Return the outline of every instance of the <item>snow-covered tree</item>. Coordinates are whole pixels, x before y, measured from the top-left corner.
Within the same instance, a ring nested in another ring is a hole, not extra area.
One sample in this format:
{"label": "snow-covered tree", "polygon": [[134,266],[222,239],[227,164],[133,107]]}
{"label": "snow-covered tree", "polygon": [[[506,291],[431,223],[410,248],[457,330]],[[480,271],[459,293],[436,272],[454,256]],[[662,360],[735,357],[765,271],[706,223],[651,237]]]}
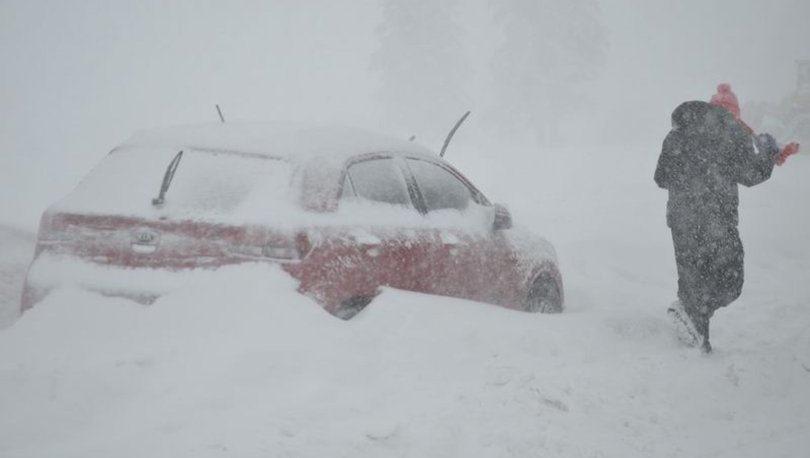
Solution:
{"label": "snow-covered tree", "polygon": [[551,143],[556,139],[559,120],[579,102],[579,85],[596,77],[605,63],[607,49],[606,32],[601,22],[601,12],[596,0],[491,0],[497,22],[502,30],[503,40],[496,50],[492,64],[493,80],[496,97],[496,111],[505,125],[524,131],[531,130],[541,143]]}
{"label": "snow-covered tree", "polygon": [[372,57],[372,66],[380,75],[379,99],[386,120],[404,131],[421,137],[434,136],[446,130],[459,115],[469,108],[465,89],[471,70],[461,41],[462,31],[456,20],[459,3],[455,0],[439,0],[416,1],[382,0],[382,21],[376,32],[381,44]]}

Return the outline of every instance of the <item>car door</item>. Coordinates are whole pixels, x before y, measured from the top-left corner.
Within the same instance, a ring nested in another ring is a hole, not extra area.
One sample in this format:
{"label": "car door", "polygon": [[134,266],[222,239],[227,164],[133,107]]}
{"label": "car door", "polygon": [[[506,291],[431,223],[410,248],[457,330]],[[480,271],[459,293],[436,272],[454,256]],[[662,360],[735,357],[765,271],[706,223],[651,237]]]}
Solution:
{"label": "car door", "polygon": [[440,242],[434,249],[433,268],[422,275],[434,275],[434,293],[477,300],[487,300],[488,279],[493,274],[485,267],[494,260],[487,259],[495,250],[491,227],[492,210],[485,198],[452,170],[442,163],[409,157],[405,161],[418,190],[418,196],[426,221],[435,233],[435,238]]}
{"label": "car door", "polygon": [[396,219],[419,217],[401,169],[392,158],[384,155],[358,157],[349,163],[342,173],[342,188],[337,210],[309,233],[315,242],[315,246],[301,265],[293,267],[297,269],[295,276],[302,282],[299,289],[312,296],[328,310],[340,316],[351,303],[362,303],[372,298],[377,293],[379,286],[395,283],[392,274],[409,255],[396,228]]}
{"label": "car door", "polygon": [[413,189],[408,183],[398,160],[391,157],[378,156],[354,160],[347,166],[341,197],[341,207],[351,207],[343,214],[349,214],[357,210],[349,237],[362,253],[364,263],[372,269],[368,274],[376,286],[389,286],[401,289],[423,292],[430,292],[425,280],[417,274],[429,263],[431,235],[426,233],[419,227],[420,215],[413,203]]}

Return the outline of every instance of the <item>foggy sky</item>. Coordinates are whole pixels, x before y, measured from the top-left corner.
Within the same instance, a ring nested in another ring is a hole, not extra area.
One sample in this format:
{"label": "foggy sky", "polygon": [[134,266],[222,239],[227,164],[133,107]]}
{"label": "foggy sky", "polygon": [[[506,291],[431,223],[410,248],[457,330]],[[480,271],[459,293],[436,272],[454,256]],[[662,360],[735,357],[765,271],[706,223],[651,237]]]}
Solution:
{"label": "foggy sky", "polygon": [[[378,44],[374,34],[381,14],[375,0],[239,2],[89,1],[49,2],[0,0],[0,99],[3,117],[0,126],[0,180],[4,193],[0,203],[0,221],[32,229],[45,206],[67,192],[107,151],[143,127],[217,121],[214,104],[221,104],[229,120],[294,119],[357,125],[387,131],[375,100],[378,78],[368,63]],[[588,85],[588,101],[569,128],[570,144],[630,144],[655,156],[669,124],[669,113],[679,101],[708,98],[719,81],[731,82],[742,102],[753,99],[776,101],[795,86],[795,59],[810,58],[810,2],[805,0],[755,1],[678,1],[615,0],[601,2],[609,43],[607,64],[599,79]],[[481,69],[500,36],[493,32],[487,1],[464,2],[458,18],[466,32],[471,61]],[[424,136],[427,145],[434,147],[442,127]],[[474,88],[484,91],[486,78],[478,76]],[[472,94],[473,102],[486,99],[479,94]]]}

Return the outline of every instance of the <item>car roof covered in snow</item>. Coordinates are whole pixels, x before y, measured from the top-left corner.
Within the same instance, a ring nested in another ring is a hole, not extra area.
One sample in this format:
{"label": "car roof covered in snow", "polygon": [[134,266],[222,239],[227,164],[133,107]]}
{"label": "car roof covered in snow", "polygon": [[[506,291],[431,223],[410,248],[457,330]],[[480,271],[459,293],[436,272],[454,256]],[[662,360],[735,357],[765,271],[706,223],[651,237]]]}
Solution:
{"label": "car roof covered in snow", "polygon": [[416,143],[352,127],[311,125],[287,122],[269,123],[226,123],[190,125],[143,130],[136,133],[118,148],[139,147],[167,147],[254,154],[287,159],[296,162],[308,162],[313,159],[343,163],[346,159],[360,154],[385,152],[400,153],[437,159],[437,155],[428,149]]}
{"label": "car roof covered in snow", "polygon": [[162,149],[193,150],[232,154],[246,154],[286,160],[294,165],[296,187],[303,190],[299,200],[306,209],[324,209],[331,208],[342,184],[342,172],[347,161],[356,156],[377,153],[400,154],[435,161],[440,160],[438,155],[421,145],[401,139],[351,127],[310,125],[291,122],[257,123],[233,123],[229,122],[159,128],[137,132],[128,140],[115,149],[112,154],[126,150],[138,154],[136,150]]}

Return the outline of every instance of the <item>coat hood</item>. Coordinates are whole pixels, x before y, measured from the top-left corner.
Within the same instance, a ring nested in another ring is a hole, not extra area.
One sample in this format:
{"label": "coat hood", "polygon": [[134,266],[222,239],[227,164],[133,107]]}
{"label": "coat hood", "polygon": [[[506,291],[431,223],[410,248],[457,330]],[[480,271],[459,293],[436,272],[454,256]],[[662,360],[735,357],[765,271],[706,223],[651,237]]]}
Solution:
{"label": "coat hood", "polygon": [[733,122],[732,116],[727,110],[703,101],[689,101],[683,103],[676,108],[672,114],[672,127],[676,130],[704,132],[716,132],[725,125],[727,126],[729,121]]}

